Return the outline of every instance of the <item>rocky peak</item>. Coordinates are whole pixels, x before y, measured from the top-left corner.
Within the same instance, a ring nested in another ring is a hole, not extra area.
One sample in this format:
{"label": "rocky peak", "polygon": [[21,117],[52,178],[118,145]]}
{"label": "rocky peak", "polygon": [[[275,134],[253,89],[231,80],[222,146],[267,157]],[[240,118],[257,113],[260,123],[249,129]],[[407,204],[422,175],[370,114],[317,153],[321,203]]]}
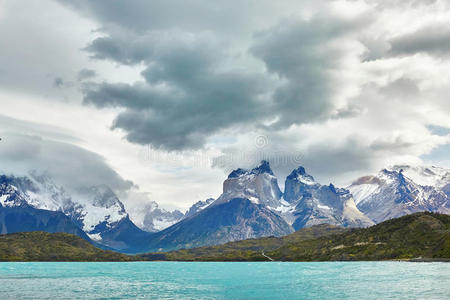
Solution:
{"label": "rocky peak", "polygon": [[271,175],[274,176],[274,174],[272,170],[268,161],[264,160],[262,160],[259,165],[255,168],[251,170],[251,173],[254,174],[258,175],[261,174],[266,173]]}
{"label": "rocky peak", "polygon": [[118,206],[121,213],[125,213],[125,209],[123,204],[112,190],[111,188],[105,185],[98,185],[87,188],[85,191],[87,195],[91,201],[92,205],[96,207],[110,208],[114,206]]}
{"label": "rocky peak", "polygon": [[244,175],[258,175],[266,173],[272,176],[274,176],[274,174],[272,170],[268,161],[264,160],[262,160],[258,166],[250,170],[248,170],[241,168],[234,170],[229,174],[228,178],[236,178],[240,177]]}
{"label": "rocky peak", "polygon": [[277,180],[272,170],[271,170],[269,162],[263,160],[258,166],[250,170],[241,169],[237,169],[230,173],[230,174],[223,184],[223,192],[222,196],[218,198],[217,203],[220,203],[228,201],[234,198],[246,198],[257,204],[262,204],[271,207],[279,207],[282,194],[279,188]]}
{"label": "rocky peak", "polygon": [[207,207],[216,200],[212,198],[209,198],[204,201],[199,201],[192,205],[189,209],[184,216],[186,218],[190,217],[196,214],[201,211]]}
{"label": "rocky peak", "polygon": [[316,183],[313,177],[306,172],[304,167],[300,166],[291,172],[289,176],[287,176],[285,183],[285,189],[284,198],[287,202],[292,203],[298,202],[304,197],[309,197],[313,190],[319,189],[320,184]]}

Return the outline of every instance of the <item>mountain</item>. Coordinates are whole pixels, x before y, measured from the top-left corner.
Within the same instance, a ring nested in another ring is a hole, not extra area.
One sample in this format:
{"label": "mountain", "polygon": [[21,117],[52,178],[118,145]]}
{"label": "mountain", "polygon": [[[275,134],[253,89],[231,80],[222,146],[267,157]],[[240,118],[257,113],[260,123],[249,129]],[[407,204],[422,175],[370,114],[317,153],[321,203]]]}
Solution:
{"label": "mountain", "polygon": [[159,205],[153,201],[148,203],[141,207],[135,207],[130,213],[132,219],[139,228],[145,231],[150,232],[157,232],[162,230],[178,222],[186,216],[179,210],[169,211],[159,207]]}
{"label": "mountain", "polygon": [[292,215],[293,222],[292,226],[297,230],[301,228],[324,223],[329,224],[347,227],[365,227],[375,224],[357,208],[350,191],[342,188],[337,188],[333,185],[322,185],[316,182],[312,176],[306,173],[305,169],[301,166],[296,169],[286,178],[285,187],[284,199],[292,208],[285,210]]}
{"label": "mountain", "polygon": [[165,253],[149,253],[141,256],[146,259],[151,260],[198,261],[267,261],[271,260],[282,261],[321,261],[354,260],[450,260],[450,216],[426,212],[424,213],[417,213],[386,221],[368,228],[346,229],[323,224],[301,229],[293,234],[280,238],[265,238],[242,241],[211,247],[205,247],[181,250]]}
{"label": "mountain", "polygon": [[253,203],[258,204],[275,209],[282,205],[281,200],[282,193],[278,185],[277,179],[274,175],[270,167],[269,162],[263,160],[258,167],[251,170],[238,169],[231,172],[223,185],[223,194],[212,204],[215,205],[226,202],[236,198],[247,198]]}
{"label": "mountain", "polygon": [[351,184],[348,188],[353,195],[358,208],[376,223],[416,212],[425,211],[436,212],[450,214],[450,197],[448,189],[450,182],[450,170],[434,167],[394,166],[387,169],[381,170],[378,174],[366,176],[360,178]]}
{"label": "mountain", "polygon": [[207,207],[216,200],[212,198],[209,198],[204,201],[199,201],[192,205],[188,210],[184,216],[184,218],[188,218],[196,214]]}
{"label": "mountain", "polygon": [[[31,173],[26,177],[0,176],[0,203],[3,209],[8,208],[8,214],[14,211],[15,215],[21,214],[23,220],[18,220],[29,225],[23,226],[21,231],[30,231],[41,230],[51,232],[55,232],[54,228],[50,226],[44,227],[35,221],[36,217],[57,212],[61,215],[65,215],[72,223],[71,229],[57,230],[63,232],[74,233],[84,237],[83,235],[76,233],[72,227],[76,227],[80,229],[96,243],[122,251],[131,252],[140,245],[140,240],[147,238],[150,234],[136,227],[129,218],[123,204],[108,186],[93,186],[79,191],[75,198],[69,195],[63,188],[56,185],[49,176]],[[11,228],[14,218],[5,218],[4,227]],[[12,210],[9,208],[17,208]]]}
{"label": "mountain", "polygon": [[282,236],[293,232],[292,227],[272,208],[281,206],[282,194],[268,162],[262,161],[259,166],[251,170],[238,169],[233,171],[224,182],[222,195],[215,201],[209,200],[206,208],[195,211],[198,207],[204,207],[206,203],[201,203],[192,209],[191,214],[178,223],[160,232],[154,234],[148,242],[148,251],[166,251],[176,249],[218,244],[238,240],[267,236]]}
{"label": "mountain", "polygon": [[51,233],[38,231],[36,232],[24,232],[4,235],[0,235],[0,261],[128,261],[133,260],[136,258],[115,252],[102,250],[95,247],[88,242],[74,235],[63,233]]}
{"label": "mountain", "polygon": [[154,234],[149,241],[147,247],[147,251],[167,251],[176,249],[197,247],[207,245],[214,245],[232,241],[265,236],[282,236],[292,232],[291,227],[278,215],[271,210],[260,204],[256,204],[246,198],[233,198],[228,201],[212,205],[193,216],[185,219],[174,225],[160,232]]}
{"label": "mountain", "polygon": [[3,234],[32,231],[44,231],[52,233],[57,232],[64,232],[77,235],[82,238],[89,241],[90,240],[86,233],[79,228],[68,216],[61,212],[52,211],[37,209],[25,204],[19,207],[0,207],[0,233]]}

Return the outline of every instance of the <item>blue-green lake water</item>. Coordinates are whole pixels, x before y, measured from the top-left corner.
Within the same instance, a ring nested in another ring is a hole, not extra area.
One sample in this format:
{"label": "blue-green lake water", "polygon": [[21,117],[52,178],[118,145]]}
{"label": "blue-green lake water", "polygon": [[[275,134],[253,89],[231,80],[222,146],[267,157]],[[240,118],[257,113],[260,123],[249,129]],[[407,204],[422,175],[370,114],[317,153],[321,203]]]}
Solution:
{"label": "blue-green lake water", "polygon": [[450,299],[450,263],[367,262],[282,263],[278,262],[227,263],[149,262],[113,263],[0,263],[0,299],[126,299],[130,298],[161,299],[428,299]]}

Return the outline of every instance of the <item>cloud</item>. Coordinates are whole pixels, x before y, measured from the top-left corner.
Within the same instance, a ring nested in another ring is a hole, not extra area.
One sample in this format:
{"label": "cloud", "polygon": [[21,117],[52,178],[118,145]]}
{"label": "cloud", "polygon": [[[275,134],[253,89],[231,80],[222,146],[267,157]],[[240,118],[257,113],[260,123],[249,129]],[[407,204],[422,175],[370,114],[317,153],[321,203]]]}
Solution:
{"label": "cloud", "polygon": [[[103,157],[93,152],[84,149],[69,142],[70,141],[76,141],[76,139],[65,138],[67,134],[39,124],[28,122],[24,122],[10,118],[0,117],[0,124],[5,125],[0,132],[2,140],[0,142],[0,171],[4,174],[26,175],[30,171],[35,170],[39,172],[46,172],[59,184],[69,189],[76,190],[82,187],[90,186],[100,184],[105,184],[109,186],[119,193],[123,193],[130,189],[134,185],[131,181],[123,179],[120,175],[109,166]],[[59,141],[54,139],[64,137]],[[32,125],[31,130],[28,126]],[[45,135],[49,137],[41,137]]]}
{"label": "cloud", "polygon": [[271,125],[276,129],[286,128],[294,124],[307,123],[330,118],[336,108],[336,102],[334,96],[337,92],[340,83],[333,77],[333,71],[345,69],[344,62],[348,55],[354,55],[354,51],[348,50],[346,36],[359,30],[370,22],[370,18],[345,19],[331,14],[318,14],[308,20],[296,19],[285,20],[278,25],[257,34],[255,43],[250,51],[257,57],[263,60],[269,72],[276,74],[284,80],[283,84],[274,91],[273,101],[278,120]]}
{"label": "cloud", "polygon": [[445,24],[433,24],[433,25],[421,28],[414,32],[398,36],[390,40],[391,47],[389,53],[392,55],[413,55],[417,53],[426,53],[432,55],[448,57],[450,54],[450,28]]}
{"label": "cloud", "polygon": [[196,149],[205,145],[209,137],[225,129],[246,130],[271,123],[269,127],[276,130],[299,124],[323,120],[337,114],[333,96],[337,92],[333,87],[335,82],[331,73],[342,65],[342,61],[347,55],[347,48],[336,44],[345,44],[342,38],[361,23],[361,19],[349,20],[331,15],[319,15],[307,20],[294,18],[258,33],[255,37],[249,53],[235,52],[228,47],[227,43],[212,32],[192,33],[179,30],[154,30],[138,35],[122,28],[111,30],[108,36],[95,39],[86,49],[94,58],[113,61],[122,64],[133,65],[142,64],[146,66],[142,74],[146,81],[133,84],[107,83],[86,85],[84,91],[84,102],[99,107],[125,107],[115,120],[111,128],[124,130],[128,141],[140,144],[150,144],[155,147],[170,150]]}
{"label": "cloud", "polygon": [[177,32],[152,33],[133,41],[109,39],[108,46],[99,46],[96,39],[88,48],[98,58],[102,57],[125,63],[133,63],[144,62],[147,67],[142,73],[146,81],[133,84],[115,84],[107,83],[87,85],[84,91],[84,102],[100,107],[122,107],[127,108],[117,116],[112,127],[125,130],[129,141],[141,144],[150,144],[155,147],[173,150],[195,148],[201,147],[205,142],[206,137],[210,134],[227,127],[244,125],[262,116],[264,107],[263,98],[271,81],[263,74],[247,70],[242,66],[232,67],[226,66],[226,61],[231,59],[222,46],[211,34],[196,35]]}
{"label": "cloud", "polygon": [[57,77],[54,79],[53,86],[53,87],[57,88],[61,88],[64,84],[64,82],[62,78],[61,77]]}
{"label": "cloud", "polygon": [[78,81],[83,81],[87,79],[91,79],[97,76],[97,74],[95,70],[89,69],[83,69],[81,70],[80,70],[77,77]]}

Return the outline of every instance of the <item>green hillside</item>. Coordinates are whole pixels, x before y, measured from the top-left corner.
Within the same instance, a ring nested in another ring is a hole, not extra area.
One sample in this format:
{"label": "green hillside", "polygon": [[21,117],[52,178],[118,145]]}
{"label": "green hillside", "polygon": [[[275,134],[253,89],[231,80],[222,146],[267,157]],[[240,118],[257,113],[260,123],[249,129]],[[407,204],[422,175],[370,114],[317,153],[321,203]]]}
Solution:
{"label": "green hillside", "polygon": [[64,233],[29,232],[0,235],[0,261],[122,261],[155,260],[204,261],[267,261],[271,259],[279,261],[323,261],[346,260],[434,260],[450,260],[450,216],[430,213],[417,213],[396,219],[392,219],[366,229],[347,229],[324,224],[302,229],[292,234],[281,238],[271,237],[233,242],[222,245],[187,249],[163,253],[151,253],[135,256],[130,256],[97,248],[78,236]]}
{"label": "green hillside", "polygon": [[50,233],[37,231],[35,232],[28,232],[0,235],[0,261],[126,261],[133,260],[133,257],[110,251],[105,251],[95,247],[88,242],[75,235],[63,233]]}
{"label": "green hillside", "polygon": [[261,261],[265,261],[268,259],[262,255],[262,252],[272,251],[281,247],[287,244],[296,244],[319,237],[334,235],[350,231],[347,229],[327,224],[323,224],[307,228],[304,228],[284,237],[270,237],[255,239],[251,239],[227,243],[222,245],[212,246],[181,250],[164,253],[152,253],[140,255],[140,257],[151,260],[178,260],[193,261],[197,260],[208,261]]}
{"label": "green hillside", "polygon": [[417,213],[396,219],[392,219],[366,229],[343,229],[325,225],[315,226],[311,228],[302,229],[288,236],[281,238],[265,238],[236,242],[218,246],[182,250],[165,253],[157,253],[142,255],[143,258],[153,260],[217,261],[266,261],[271,259],[282,261],[312,261],[357,260],[438,259],[442,260],[450,259],[450,216],[430,213]]}

